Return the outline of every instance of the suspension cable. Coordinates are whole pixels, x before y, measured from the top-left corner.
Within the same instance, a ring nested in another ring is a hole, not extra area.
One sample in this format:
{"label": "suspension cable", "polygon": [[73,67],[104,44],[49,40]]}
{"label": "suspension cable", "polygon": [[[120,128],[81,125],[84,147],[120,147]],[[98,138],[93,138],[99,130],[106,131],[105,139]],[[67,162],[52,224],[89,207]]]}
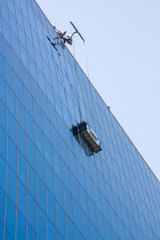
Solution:
{"label": "suspension cable", "polygon": [[89,71],[88,60],[87,56],[86,45],[84,41],[84,46],[85,58],[87,69],[87,73],[89,79]]}

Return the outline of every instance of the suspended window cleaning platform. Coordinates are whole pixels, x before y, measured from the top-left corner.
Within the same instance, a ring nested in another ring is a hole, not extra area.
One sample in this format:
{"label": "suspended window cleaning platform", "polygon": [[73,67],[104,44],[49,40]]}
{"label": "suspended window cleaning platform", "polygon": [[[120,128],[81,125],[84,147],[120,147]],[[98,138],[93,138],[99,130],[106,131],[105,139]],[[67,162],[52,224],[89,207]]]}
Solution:
{"label": "suspended window cleaning platform", "polygon": [[71,129],[72,132],[75,137],[79,143],[81,143],[80,140],[82,139],[84,140],[83,145],[84,145],[86,141],[87,144],[91,149],[92,154],[88,154],[86,155],[90,155],[88,156],[93,155],[94,152],[97,153],[102,150],[100,141],[99,140],[97,137],[97,136],[93,129],[89,127],[89,126],[85,121],[81,121],[81,123],[76,125],[76,126],[73,125]]}

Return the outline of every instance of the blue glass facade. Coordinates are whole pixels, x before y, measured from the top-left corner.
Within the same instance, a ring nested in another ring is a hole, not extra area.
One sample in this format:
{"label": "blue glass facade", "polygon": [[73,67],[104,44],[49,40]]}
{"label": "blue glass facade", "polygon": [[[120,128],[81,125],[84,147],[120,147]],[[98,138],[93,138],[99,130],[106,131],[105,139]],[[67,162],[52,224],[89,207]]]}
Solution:
{"label": "blue glass facade", "polygon": [[[58,53],[45,36],[54,39],[57,35],[53,28],[34,0],[0,0],[0,239],[27,239],[56,240],[67,239],[85,240],[120,239],[146,239],[160,239],[160,184],[135,147],[96,91],[66,47],[59,40],[56,46]],[[86,121],[96,132],[101,142],[102,151],[89,157],[77,141],[70,130],[72,126],[80,122],[82,120]]]}

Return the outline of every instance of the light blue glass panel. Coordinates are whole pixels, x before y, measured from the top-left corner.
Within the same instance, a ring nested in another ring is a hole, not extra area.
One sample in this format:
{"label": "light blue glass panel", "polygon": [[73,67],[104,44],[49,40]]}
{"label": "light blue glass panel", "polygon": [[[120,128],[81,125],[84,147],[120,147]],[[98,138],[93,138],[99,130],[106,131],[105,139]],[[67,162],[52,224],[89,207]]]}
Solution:
{"label": "light blue glass panel", "polygon": [[18,176],[24,185],[26,186],[27,180],[27,165],[25,157],[22,155],[20,151],[18,151]]}
{"label": "light blue glass panel", "polygon": [[8,167],[7,172],[7,191],[8,195],[12,200],[14,203],[15,205],[16,203],[16,181],[17,183],[16,174],[10,169],[12,168]]}
{"label": "light blue glass panel", "polygon": [[50,223],[52,222],[48,221],[48,239],[53,239],[51,238],[56,239],[56,230],[55,226],[52,226],[54,225]]}
{"label": "light blue glass panel", "polygon": [[16,214],[16,207],[13,203],[9,198],[7,198],[6,207],[6,219],[5,226],[8,231],[13,238],[14,238],[15,234],[15,230]]}
{"label": "light blue glass panel", "polygon": [[[0,189],[0,223],[4,224],[4,220],[5,206],[5,194],[4,190],[2,190],[1,186]],[[0,228],[1,229],[0,234],[0,236],[3,236],[3,230]]]}
{"label": "light blue glass panel", "polygon": [[43,240],[47,239],[47,225],[46,218],[47,218],[45,214],[39,206],[38,208],[38,234],[40,238],[41,239],[45,239]]}
{"label": "light blue glass panel", "polygon": [[0,222],[0,238],[3,239],[3,232],[4,228],[2,224]]}
{"label": "light blue glass panel", "polygon": [[43,210],[45,213],[46,211],[46,189],[44,184],[40,179],[38,176],[38,202],[40,206]]}
{"label": "light blue glass panel", "polygon": [[57,202],[57,224],[58,232],[59,230],[65,240],[65,219],[64,210]]}
{"label": "light blue glass panel", "polygon": [[26,220],[24,216],[18,211],[17,212],[17,225],[16,234],[16,238],[17,240],[26,239]]}
{"label": "light blue glass panel", "polygon": [[67,239],[74,239],[74,225],[72,221],[71,223],[71,219],[70,221],[69,217],[66,216],[66,235]]}
{"label": "light blue glass panel", "polygon": [[0,185],[2,189],[5,189],[6,185],[6,161],[5,160],[1,155],[0,160]]}
{"label": "light blue glass panel", "polygon": [[6,125],[7,121],[5,120],[7,120],[6,107],[2,101],[0,99],[0,112],[1,110],[0,119],[0,124],[6,131]]}
{"label": "light blue glass panel", "polygon": [[18,201],[18,208],[25,218],[26,218],[26,214],[27,200],[27,190],[25,186],[21,183],[22,182],[18,180],[18,197],[17,195]]}
{"label": "light blue glass panel", "polygon": [[37,231],[37,204],[36,202],[32,197],[30,193],[28,193],[28,221],[29,223],[32,227],[35,232]]}

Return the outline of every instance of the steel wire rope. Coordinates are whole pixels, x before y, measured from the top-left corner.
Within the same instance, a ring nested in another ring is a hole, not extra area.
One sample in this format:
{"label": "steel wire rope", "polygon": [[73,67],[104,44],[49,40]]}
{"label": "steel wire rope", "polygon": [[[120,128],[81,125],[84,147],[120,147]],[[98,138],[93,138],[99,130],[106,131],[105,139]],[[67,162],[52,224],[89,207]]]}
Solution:
{"label": "steel wire rope", "polygon": [[[78,109],[80,117],[80,121],[82,121],[82,114],[80,105],[79,100],[78,91],[76,91],[77,95],[77,99]],[[76,64],[75,55],[75,51],[74,40],[73,42],[73,49],[74,63],[74,68],[76,71],[77,79],[78,77],[78,73]],[[73,74],[73,79],[75,87],[76,87],[76,78],[75,80],[74,76]]]}
{"label": "steel wire rope", "polygon": [[[82,147],[82,149],[85,144],[85,149],[84,149],[88,157],[89,155],[90,157],[89,148],[89,147],[87,143],[83,138],[83,136],[80,134],[78,126],[78,123],[76,119],[77,124],[78,136],[79,142]],[[78,90],[77,93],[77,100],[78,106],[80,117],[80,122],[81,122],[83,121],[82,116],[82,114],[79,101]],[[75,60],[75,49],[74,40],[73,42],[73,54]],[[75,68],[77,76],[78,78],[78,73],[76,63],[76,61],[74,61],[75,65]],[[75,86],[76,86],[75,79],[73,75],[73,78]],[[89,76],[88,64],[87,64],[87,68],[88,74]],[[84,144],[82,141],[82,138],[84,140]],[[86,59],[87,61],[87,58],[86,54],[85,53]],[[86,64],[87,62],[86,60]]]}
{"label": "steel wire rope", "polygon": [[[76,118],[77,126],[78,138],[80,145],[80,147],[81,145],[83,149],[83,145],[84,145],[81,138],[82,137],[79,131],[78,123],[79,124],[77,121],[77,120]],[[82,121],[82,115],[79,102],[78,91],[77,94],[77,98],[78,108],[80,116],[80,120]],[[89,155],[88,146],[87,145],[87,141],[85,144],[85,149],[84,149],[86,153],[87,151],[87,155]],[[73,54],[75,60],[75,50],[74,41],[73,43]],[[74,59],[75,64],[75,68],[77,76],[78,76],[77,68],[76,63],[76,62]],[[75,86],[76,86],[75,81],[76,81],[73,75],[73,78]],[[73,89],[72,90],[73,92]],[[73,93],[72,94],[73,96]]]}
{"label": "steel wire rope", "polygon": [[89,77],[89,68],[87,54],[86,45],[84,41],[83,45],[84,47],[85,58],[87,70],[88,79]]}

